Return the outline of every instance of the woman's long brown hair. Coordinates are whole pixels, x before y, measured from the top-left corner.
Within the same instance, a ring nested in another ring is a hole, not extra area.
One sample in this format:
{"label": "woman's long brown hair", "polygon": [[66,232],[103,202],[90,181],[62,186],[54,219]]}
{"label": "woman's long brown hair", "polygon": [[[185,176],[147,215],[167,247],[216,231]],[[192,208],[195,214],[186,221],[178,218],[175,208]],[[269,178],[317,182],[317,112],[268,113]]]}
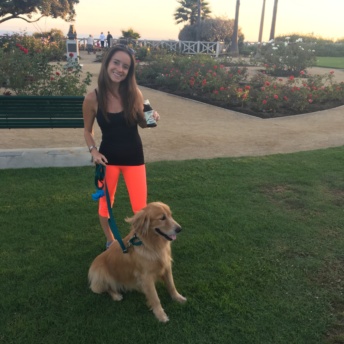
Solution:
{"label": "woman's long brown hair", "polygon": [[135,59],[133,53],[125,46],[118,45],[111,48],[103,58],[102,64],[98,78],[98,105],[104,116],[108,122],[108,116],[107,107],[108,103],[107,96],[108,92],[111,88],[111,81],[107,71],[110,62],[116,52],[121,51],[127,53],[129,56],[131,61],[127,76],[124,80],[120,82],[119,93],[122,101],[125,118],[129,124],[133,124],[142,120],[143,116],[143,105],[138,92],[135,74]]}

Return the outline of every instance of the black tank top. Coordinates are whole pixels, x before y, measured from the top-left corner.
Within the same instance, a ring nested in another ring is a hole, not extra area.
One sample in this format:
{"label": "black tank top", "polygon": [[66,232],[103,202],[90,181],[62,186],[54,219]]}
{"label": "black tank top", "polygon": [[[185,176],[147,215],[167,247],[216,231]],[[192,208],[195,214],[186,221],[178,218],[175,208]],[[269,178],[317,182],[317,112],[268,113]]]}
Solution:
{"label": "black tank top", "polygon": [[123,111],[118,113],[108,113],[109,122],[107,122],[99,108],[96,115],[97,121],[102,133],[102,139],[99,150],[108,160],[108,165],[135,166],[144,164],[144,157],[142,143],[138,130],[137,124],[127,124]]}

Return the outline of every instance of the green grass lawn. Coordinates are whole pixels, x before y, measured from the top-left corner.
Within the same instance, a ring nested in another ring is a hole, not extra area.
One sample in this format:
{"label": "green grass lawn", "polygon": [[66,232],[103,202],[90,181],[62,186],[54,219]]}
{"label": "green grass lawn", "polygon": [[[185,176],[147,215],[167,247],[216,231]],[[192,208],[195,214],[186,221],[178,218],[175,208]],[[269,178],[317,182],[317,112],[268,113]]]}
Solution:
{"label": "green grass lawn", "polygon": [[[344,343],[344,173],[344,147],[308,152],[273,156],[147,163],[149,201],[162,201],[170,205],[175,218],[184,228],[173,245],[174,275],[177,290],[189,299],[184,305],[173,302],[162,285],[157,287],[164,308],[170,319],[169,324],[161,324],[147,308],[143,295],[135,292],[125,294],[123,301],[116,303],[107,295],[95,295],[88,289],[87,273],[90,262],[104,249],[105,239],[98,222],[97,205],[92,199],[94,172],[92,167],[0,170],[1,261],[0,280],[1,305],[0,324],[0,342],[8,344],[104,343],[191,344],[237,344]],[[129,230],[123,218],[132,214],[124,185],[121,180],[114,210],[116,220],[123,235]]]}
{"label": "green grass lawn", "polygon": [[317,61],[316,66],[319,67],[331,68],[338,69],[344,69],[344,57],[317,57]]}

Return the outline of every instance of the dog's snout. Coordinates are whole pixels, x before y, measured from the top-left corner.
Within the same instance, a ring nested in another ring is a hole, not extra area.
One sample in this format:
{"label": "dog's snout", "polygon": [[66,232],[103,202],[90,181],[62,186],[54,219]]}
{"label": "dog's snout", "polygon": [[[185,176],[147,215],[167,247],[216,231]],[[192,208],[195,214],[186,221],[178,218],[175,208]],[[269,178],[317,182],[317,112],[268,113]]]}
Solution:
{"label": "dog's snout", "polygon": [[182,226],[181,228],[180,226],[176,228],[175,231],[177,233],[181,232],[182,230]]}

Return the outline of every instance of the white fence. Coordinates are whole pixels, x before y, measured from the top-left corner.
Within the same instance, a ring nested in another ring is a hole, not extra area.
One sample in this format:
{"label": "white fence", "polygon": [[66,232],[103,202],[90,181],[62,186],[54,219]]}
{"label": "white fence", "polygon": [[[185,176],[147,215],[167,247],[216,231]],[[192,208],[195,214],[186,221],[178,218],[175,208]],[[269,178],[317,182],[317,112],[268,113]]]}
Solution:
{"label": "white fence", "polygon": [[[162,40],[131,40],[129,44],[132,44],[134,49],[141,47],[149,47],[153,49],[166,49],[170,51],[185,54],[205,54],[212,55],[217,57],[228,50],[229,45],[222,42],[213,42],[191,41],[184,41]],[[86,50],[87,42],[87,37],[83,38],[77,38],[79,46],[82,50]],[[94,40],[94,49],[100,48],[100,41],[97,37]],[[113,44],[121,43],[126,40],[117,39],[113,39]],[[107,41],[105,39],[105,46],[107,45]],[[0,35],[2,37],[7,35]]]}
{"label": "white fence", "polygon": [[[185,54],[206,54],[213,55],[217,57],[222,53],[228,49],[228,43],[227,45],[223,42],[212,42],[190,41],[152,40],[136,40],[132,42],[134,48],[139,47],[149,47],[153,49],[159,48],[160,49],[166,49],[170,51]],[[87,44],[86,42],[87,38],[77,38],[80,45],[85,49]],[[99,39],[94,39],[95,45],[96,47],[100,47]],[[114,39],[112,44],[118,44],[122,40]]]}

